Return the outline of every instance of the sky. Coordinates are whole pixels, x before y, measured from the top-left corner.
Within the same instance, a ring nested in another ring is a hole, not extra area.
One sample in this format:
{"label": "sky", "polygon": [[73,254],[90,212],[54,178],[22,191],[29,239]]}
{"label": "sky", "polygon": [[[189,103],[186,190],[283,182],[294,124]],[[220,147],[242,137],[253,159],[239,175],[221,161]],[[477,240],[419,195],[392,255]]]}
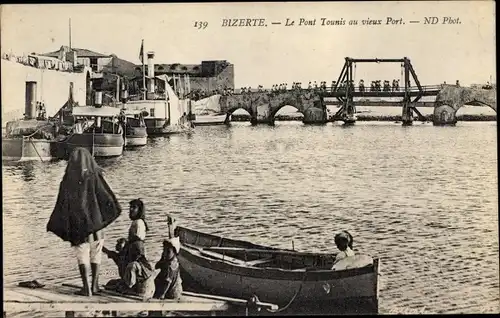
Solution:
{"label": "sky", "polygon": [[[160,63],[179,63],[196,64],[204,60],[226,60],[235,65],[235,87],[262,85],[269,88],[272,84],[302,82],[305,87],[309,81],[325,81],[329,84],[340,75],[346,56],[357,58],[396,58],[409,57],[421,83],[425,85],[432,85],[444,82],[453,83],[458,79],[464,85],[489,81],[491,75],[495,83],[495,3],[491,1],[387,2],[286,2],[264,3],[113,4],[64,4],[1,5],[1,53],[27,54],[32,52],[44,53],[56,50],[69,43],[69,18],[72,25],[72,46],[107,54],[114,54],[139,65],[139,49],[143,38],[146,51],[155,51],[155,62]],[[402,79],[400,64],[357,64],[355,70],[355,81]],[[222,27],[222,19],[265,19],[266,27]],[[328,20],[357,20],[359,25],[321,25],[321,18]],[[424,24],[425,17],[437,17],[440,21],[436,25]],[[382,25],[362,25],[362,20],[382,20]],[[459,18],[460,24],[442,24],[444,17],[452,19]],[[317,21],[311,26],[297,26],[301,19]],[[389,16],[394,22],[403,18],[404,25],[385,24]],[[194,28],[196,21],[208,22],[205,29]],[[296,22],[294,26],[284,26],[287,18]],[[270,24],[279,21],[281,25]]]}

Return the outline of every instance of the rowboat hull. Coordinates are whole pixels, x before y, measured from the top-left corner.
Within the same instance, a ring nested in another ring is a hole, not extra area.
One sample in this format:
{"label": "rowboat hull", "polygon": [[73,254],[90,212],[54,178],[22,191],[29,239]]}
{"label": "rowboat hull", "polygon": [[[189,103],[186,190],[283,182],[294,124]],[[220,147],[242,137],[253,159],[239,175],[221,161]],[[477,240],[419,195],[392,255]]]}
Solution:
{"label": "rowboat hull", "polygon": [[193,231],[179,227],[181,246],[179,260],[183,274],[183,280],[193,282],[202,288],[224,296],[247,299],[256,294],[261,301],[285,306],[293,300],[291,308],[313,307],[320,305],[331,305],[348,302],[357,305],[370,306],[369,311],[378,311],[378,281],[379,259],[375,259],[372,265],[360,268],[337,271],[329,270],[329,265],[307,270],[303,268],[290,269],[273,267],[250,266],[244,263],[233,263],[228,259],[218,259],[205,256],[203,252],[208,246],[229,247],[239,247],[263,250],[262,255],[269,256],[275,253],[280,254],[279,258],[286,261],[297,262],[301,256],[305,265],[310,261],[309,268],[315,259],[325,258],[330,255],[308,253],[309,255],[299,256],[306,253],[297,253],[287,250],[279,250],[242,241],[237,241],[196,232],[198,244],[193,245]]}
{"label": "rowboat hull", "polygon": [[57,150],[57,156],[60,158],[67,158],[74,148],[81,147],[85,148],[95,155],[95,157],[114,157],[121,156],[123,152],[124,139],[122,134],[93,133],[84,133],[80,134],[74,134],[68,137],[66,140],[57,142],[58,149]]}
{"label": "rowboat hull", "polygon": [[2,139],[2,161],[50,161],[53,157],[54,142],[49,140],[43,139],[24,138],[21,136],[18,138],[8,138]]}

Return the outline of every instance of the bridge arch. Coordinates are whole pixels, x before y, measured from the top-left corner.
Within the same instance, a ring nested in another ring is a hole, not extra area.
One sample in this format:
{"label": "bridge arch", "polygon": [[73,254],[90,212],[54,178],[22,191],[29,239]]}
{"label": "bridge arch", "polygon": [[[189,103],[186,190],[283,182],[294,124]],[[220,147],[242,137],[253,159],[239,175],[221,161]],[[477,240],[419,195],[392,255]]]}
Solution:
{"label": "bridge arch", "polygon": [[436,97],[436,105],[435,105],[433,117],[434,124],[441,125],[455,124],[457,122],[456,115],[458,110],[465,105],[482,105],[487,106],[497,112],[496,101],[496,87],[491,89],[482,89],[447,85],[440,91]]}
{"label": "bridge arch", "polygon": [[[250,121],[252,124],[254,116],[255,117],[251,108],[249,109],[245,107],[241,106],[242,107],[234,107],[226,111],[226,117],[224,123],[228,126],[233,119],[233,114],[237,116],[241,115],[250,117]],[[237,112],[237,114],[233,113]],[[236,120],[239,121],[241,120]]]}
{"label": "bridge arch", "polygon": [[242,110],[249,114],[248,115],[252,116],[253,112],[252,108],[248,107],[246,107],[242,105],[242,106],[235,107],[231,108],[226,111],[226,114],[232,115],[234,112]]}
{"label": "bridge arch", "polygon": [[286,103],[272,108],[269,114],[269,118],[274,120],[278,114],[283,108],[288,107],[295,108],[300,114],[304,115],[304,113],[303,109],[299,106],[287,104]]}

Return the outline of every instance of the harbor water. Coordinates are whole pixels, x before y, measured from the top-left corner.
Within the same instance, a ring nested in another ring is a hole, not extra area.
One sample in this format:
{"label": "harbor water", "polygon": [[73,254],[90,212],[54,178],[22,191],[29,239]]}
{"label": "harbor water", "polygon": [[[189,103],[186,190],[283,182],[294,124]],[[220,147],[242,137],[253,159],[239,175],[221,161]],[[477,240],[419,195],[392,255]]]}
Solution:
{"label": "harbor water", "polygon": [[[105,172],[105,177],[122,204],[124,212],[106,231],[106,246],[113,249],[116,238],[127,236],[128,224],[128,201],[138,197],[145,201],[149,232],[146,244],[148,259],[154,263],[161,255],[161,241],[167,234],[167,214],[174,216],[180,224],[194,229],[273,246],[307,251],[336,252],[333,236],[342,229],[353,233],[355,251],[381,257],[380,313],[499,313],[499,258],[497,156],[497,122],[459,122],[456,127],[436,127],[429,123],[406,127],[390,122],[359,122],[352,126],[337,124],[306,126],[299,122],[276,122],[276,126],[252,126],[244,121],[229,126],[197,127],[194,133],[151,139],[146,147],[125,151],[122,157],[99,161]],[[66,162],[3,164],[3,248],[4,284],[34,279],[47,284],[58,284],[79,278],[76,259],[70,246],[45,229],[54,205]],[[101,283],[117,276],[114,263],[104,256]]]}

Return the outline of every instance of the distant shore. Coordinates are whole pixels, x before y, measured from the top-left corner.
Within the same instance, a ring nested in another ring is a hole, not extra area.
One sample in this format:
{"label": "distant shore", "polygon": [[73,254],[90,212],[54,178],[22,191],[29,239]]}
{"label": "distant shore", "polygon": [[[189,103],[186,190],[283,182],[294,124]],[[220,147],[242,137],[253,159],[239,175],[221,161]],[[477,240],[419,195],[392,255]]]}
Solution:
{"label": "distant shore", "polygon": [[[377,115],[357,114],[357,121],[402,121],[401,115]],[[479,115],[457,115],[457,121],[496,121],[498,116],[494,115],[485,115],[481,114]],[[275,121],[302,121],[302,117],[282,115],[275,116]],[[231,116],[231,121],[250,121],[250,115],[242,114],[240,114]],[[428,115],[424,115],[425,121],[433,121],[433,114]]]}

